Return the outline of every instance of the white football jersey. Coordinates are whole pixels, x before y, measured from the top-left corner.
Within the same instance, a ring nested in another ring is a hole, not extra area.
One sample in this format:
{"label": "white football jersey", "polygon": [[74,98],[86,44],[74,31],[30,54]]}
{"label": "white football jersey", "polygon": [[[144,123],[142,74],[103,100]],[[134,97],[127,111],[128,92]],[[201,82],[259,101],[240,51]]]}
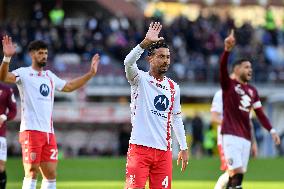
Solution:
{"label": "white football jersey", "polygon": [[[155,149],[166,150],[171,149],[171,130],[173,122],[173,115],[178,115],[181,113],[180,98],[180,90],[178,85],[167,77],[164,77],[162,81],[159,81],[150,75],[149,72],[138,70],[137,65],[133,63],[140,57],[144,50],[138,46],[126,57],[125,64],[129,64],[126,72],[128,78],[134,78],[129,81],[131,85],[131,102],[130,106],[131,110],[131,115],[132,129],[130,143],[155,148]],[[182,123],[176,126],[180,127],[177,130],[181,131],[179,135],[181,139],[180,141],[181,149],[187,149],[184,131],[184,127]],[[177,119],[181,119],[181,117]]]}
{"label": "white football jersey", "polygon": [[[218,90],[215,94],[213,98],[212,104],[211,107],[211,112],[218,112],[220,115],[220,119],[223,119],[223,105],[222,94],[222,90]],[[217,141],[218,145],[221,145],[222,144],[221,129],[221,125],[218,125],[217,130]]]}
{"label": "white football jersey", "polygon": [[[181,112],[179,101],[179,89],[178,85],[166,77],[161,82],[157,81],[154,77],[150,76],[148,72],[144,72],[139,69],[139,80],[137,85],[131,86],[131,119],[133,127],[130,140],[130,143],[142,145],[159,149],[163,150],[167,150],[167,147],[170,147],[171,143],[171,130],[172,114],[177,114]],[[172,82],[174,87],[171,94],[171,88],[169,82]],[[172,93],[174,94],[172,99]]]}
{"label": "white football jersey", "polygon": [[52,117],[53,106],[54,102],[54,93],[55,89],[61,91],[64,87],[67,82],[59,78],[49,70],[45,71],[39,72],[35,70],[30,67],[24,67],[16,69],[12,72],[16,77],[16,83],[19,90],[21,101],[21,120],[20,131],[31,130],[35,130],[50,133],[54,133]]}
{"label": "white football jersey", "polygon": [[[222,90],[218,90],[215,94],[213,98],[213,99],[211,107],[211,112],[217,112],[221,114],[223,117],[223,105],[222,94]],[[222,120],[222,117],[221,118]]]}

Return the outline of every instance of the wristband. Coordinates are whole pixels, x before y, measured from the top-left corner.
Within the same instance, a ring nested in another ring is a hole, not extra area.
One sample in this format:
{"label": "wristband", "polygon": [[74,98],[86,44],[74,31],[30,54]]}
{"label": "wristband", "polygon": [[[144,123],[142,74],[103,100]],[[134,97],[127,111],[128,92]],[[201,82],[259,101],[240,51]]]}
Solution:
{"label": "wristband", "polygon": [[3,62],[8,63],[10,63],[11,57],[4,56],[3,58]]}
{"label": "wristband", "polygon": [[272,134],[276,133],[276,131],[273,127],[270,131],[270,134]]}
{"label": "wristband", "polygon": [[5,114],[1,114],[0,117],[1,118],[5,121],[7,120],[7,116]]}

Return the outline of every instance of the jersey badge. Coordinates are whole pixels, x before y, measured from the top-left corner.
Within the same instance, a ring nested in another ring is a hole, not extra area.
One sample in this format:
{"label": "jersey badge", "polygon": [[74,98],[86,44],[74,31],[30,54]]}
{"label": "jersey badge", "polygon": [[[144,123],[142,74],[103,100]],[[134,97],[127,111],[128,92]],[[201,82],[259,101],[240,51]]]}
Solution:
{"label": "jersey badge", "polygon": [[164,95],[159,95],[155,97],[154,101],[154,105],[156,109],[160,111],[164,111],[168,108],[169,104],[169,99]]}
{"label": "jersey badge", "polygon": [[42,96],[46,96],[44,97],[48,96],[49,92],[49,88],[48,85],[44,84],[43,83],[40,87],[40,94],[41,92]]}

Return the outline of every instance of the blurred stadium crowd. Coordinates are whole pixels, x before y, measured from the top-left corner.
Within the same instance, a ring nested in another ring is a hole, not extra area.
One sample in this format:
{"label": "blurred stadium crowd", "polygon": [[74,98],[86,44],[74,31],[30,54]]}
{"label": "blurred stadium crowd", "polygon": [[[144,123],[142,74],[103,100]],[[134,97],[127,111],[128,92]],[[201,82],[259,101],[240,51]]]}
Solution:
{"label": "blurred stadium crowd", "polygon": [[[50,10],[49,15],[43,13],[41,3],[37,2],[34,6],[31,19],[27,20],[7,20],[0,24],[0,32],[1,36],[6,33],[12,36],[17,43],[18,47],[18,55],[15,61],[18,65],[29,65],[30,61],[27,55],[26,47],[29,41],[37,39],[43,39],[49,43],[50,68],[60,74],[75,73],[84,70],[84,65],[94,53],[99,52],[102,56],[102,64],[101,75],[107,75],[111,72],[119,76],[124,77],[124,73],[122,64],[124,58],[131,48],[140,41],[146,30],[150,20],[159,20],[163,22],[163,14],[157,15],[153,15],[153,18],[145,18],[146,21],[139,24],[132,20],[124,16],[110,17],[100,13],[94,14],[92,17],[86,18],[78,25],[70,24],[64,19],[64,14],[55,19],[51,17]],[[171,46],[172,50],[172,57],[171,76],[177,80],[183,82],[199,82],[214,83],[218,82],[218,64],[219,56],[222,51],[223,44],[223,40],[229,30],[236,27],[233,19],[228,14],[225,19],[221,19],[218,15],[212,14],[206,17],[200,16],[194,21],[190,21],[185,17],[181,16],[176,18],[170,23],[164,24],[163,30],[162,34]],[[232,58],[242,56],[244,56],[252,59],[254,68],[254,82],[284,82],[284,28],[277,28],[274,22],[274,15],[268,9],[266,16],[266,25],[255,28],[248,22],[244,24],[236,30],[236,34],[238,45]],[[148,65],[142,63],[142,69]],[[70,62],[65,65],[64,61]]]}

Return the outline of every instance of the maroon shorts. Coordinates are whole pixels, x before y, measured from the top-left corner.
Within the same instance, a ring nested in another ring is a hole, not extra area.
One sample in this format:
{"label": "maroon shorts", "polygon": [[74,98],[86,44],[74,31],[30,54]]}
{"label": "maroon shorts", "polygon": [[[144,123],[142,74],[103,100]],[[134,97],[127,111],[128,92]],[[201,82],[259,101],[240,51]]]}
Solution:
{"label": "maroon shorts", "polygon": [[38,131],[31,130],[27,130],[27,131],[20,132],[19,137],[19,141],[21,145],[22,149],[22,154],[23,162],[26,163],[31,164],[45,162],[57,162],[57,158],[58,152],[55,135],[51,133],[42,132]]}
{"label": "maroon shorts", "polygon": [[134,144],[130,144],[127,155],[126,174],[126,188],[144,188],[146,184],[147,179],[149,178],[149,185],[150,189],[171,189],[172,171],[172,151],[165,151],[161,150]]}

